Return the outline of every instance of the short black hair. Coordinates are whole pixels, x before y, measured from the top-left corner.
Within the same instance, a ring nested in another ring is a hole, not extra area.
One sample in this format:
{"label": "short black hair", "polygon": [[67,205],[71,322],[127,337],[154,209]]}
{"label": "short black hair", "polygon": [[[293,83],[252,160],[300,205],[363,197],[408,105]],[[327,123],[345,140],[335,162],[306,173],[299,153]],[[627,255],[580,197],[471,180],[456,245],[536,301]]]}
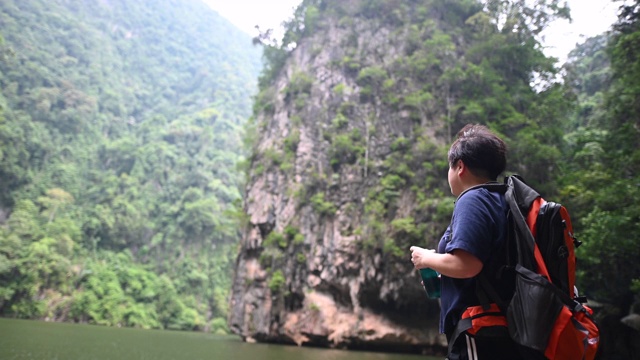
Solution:
{"label": "short black hair", "polygon": [[452,167],[461,159],[471,172],[477,176],[481,176],[495,181],[500,174],[506,169],[506,156],[507,148],[504,141],[485,126],[477,124],[467,124],[457,133],[457,138],[451,146],[448,155],[449,166]]}

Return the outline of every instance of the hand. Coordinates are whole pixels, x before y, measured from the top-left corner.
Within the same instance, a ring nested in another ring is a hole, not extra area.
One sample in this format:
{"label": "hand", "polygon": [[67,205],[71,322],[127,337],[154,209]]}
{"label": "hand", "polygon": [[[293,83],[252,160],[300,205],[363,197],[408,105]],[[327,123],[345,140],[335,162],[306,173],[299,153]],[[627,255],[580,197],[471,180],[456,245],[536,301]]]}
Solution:
{"label": "hand", "polygon": [[418,269],[429,267],[430,264],[428,260],[431,254],[435,254],[435,249],[426,249],[415,246],[410,246],[411,256],[411,260],[415,268]]}

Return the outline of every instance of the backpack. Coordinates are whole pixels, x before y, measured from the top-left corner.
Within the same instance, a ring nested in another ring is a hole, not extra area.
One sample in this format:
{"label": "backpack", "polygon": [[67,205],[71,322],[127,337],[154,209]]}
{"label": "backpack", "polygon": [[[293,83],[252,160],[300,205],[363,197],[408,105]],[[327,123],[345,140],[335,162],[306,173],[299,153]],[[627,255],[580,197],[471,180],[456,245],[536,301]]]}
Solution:
{"label": "backpack", "polygon": [[472,336],[496,336],[507,333],[519,346],[523,359],[591,360],[595,358],[599,343],[599,330],[592,316],[593,310],[585,305],[586,299],[578,296],[575,281],[576,262],[575,249],[581,244],[574,236],[570,217],[566,208],[559,204],[546,201],[518,175],[505,177],[505,183],[479,185],[492,191],[504,192],[509,208],[506,268],[510,268],[514,276],[515,290],[511,299],[501,299],[487,278],[501,274],[486,274],[483,270],[477,277],[477,295],[482,305],[467,308],[450,338],[450,351],[458,336],[465,332]]}

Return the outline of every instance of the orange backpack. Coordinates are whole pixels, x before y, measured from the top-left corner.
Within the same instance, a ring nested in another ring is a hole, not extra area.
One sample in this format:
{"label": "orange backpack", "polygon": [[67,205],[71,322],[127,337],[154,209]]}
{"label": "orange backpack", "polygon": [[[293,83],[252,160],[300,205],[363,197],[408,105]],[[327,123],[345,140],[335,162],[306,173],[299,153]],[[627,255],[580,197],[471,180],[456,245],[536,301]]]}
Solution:
{"label": "orange backpack", "polygon": [[578,297],[575,282],[576,259],[574,249],[581,244],[574,236],[570,217],[565,207],[557,203],[547,202],[519,176],[513,175],[505,178],[505,184],[483,186],[493,191],[504,191],[510,212],[508,244],[517,255],[516,264],[511,264],[515,269],[515,293],[508,303],[503,301],[487,280],[488,274],[481,273],[478,277],[479,290],[478,297],[484,304],[465,309],[449,343],[454,344],[456,337],[465,332],[472,336],[481,336],[495,332],[507,333],[521,347],[523,359],[590,360],[595,358],[599,343],[599,330],[592,317],[592,311],[585,303],[586,299]]}

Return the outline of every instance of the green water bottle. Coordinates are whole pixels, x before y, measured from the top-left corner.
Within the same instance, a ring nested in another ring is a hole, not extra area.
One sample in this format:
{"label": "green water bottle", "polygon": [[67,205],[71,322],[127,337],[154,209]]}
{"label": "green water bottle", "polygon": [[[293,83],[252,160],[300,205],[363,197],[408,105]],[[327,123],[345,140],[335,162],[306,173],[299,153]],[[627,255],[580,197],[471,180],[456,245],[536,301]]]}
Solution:
{"label": "green water bottle", "polygon": [[425,289],[429,298],[435,299],[441,297],[441,285],[440,280],[439,273],[434,270],[430,268],[424,268],[419,270],[423,283]]}

